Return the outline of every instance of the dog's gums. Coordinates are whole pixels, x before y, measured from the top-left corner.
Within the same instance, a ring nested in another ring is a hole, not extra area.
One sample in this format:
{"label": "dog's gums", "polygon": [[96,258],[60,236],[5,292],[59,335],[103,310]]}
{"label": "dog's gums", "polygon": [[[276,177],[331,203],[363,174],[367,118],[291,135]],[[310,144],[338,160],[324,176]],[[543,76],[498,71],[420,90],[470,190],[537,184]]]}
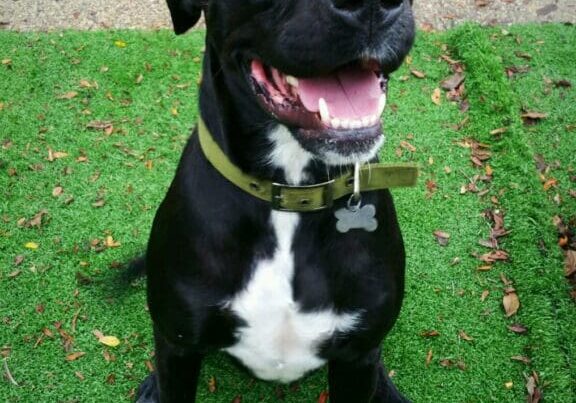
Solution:
{"label": "dog's gums", "polygon": [[368,128],[380,125],[380,119],[386,104],[387,79],[380,71],[376,62],[354,63],[338,69],[332,73],[311,78],[298,78],[283,73],[274,67],[265,65],[262,61],[255,59],[251,61],[250,70],[251,84],[261,105],[278,120],[288,125],[306,130],[327,130],[348,131]]}

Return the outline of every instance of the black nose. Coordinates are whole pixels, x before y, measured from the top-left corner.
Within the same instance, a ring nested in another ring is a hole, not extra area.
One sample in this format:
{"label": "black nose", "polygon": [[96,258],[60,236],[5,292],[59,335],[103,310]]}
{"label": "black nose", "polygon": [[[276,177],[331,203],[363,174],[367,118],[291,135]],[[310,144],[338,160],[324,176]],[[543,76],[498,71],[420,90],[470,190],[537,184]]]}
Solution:
{"label": "black nose", "polygon": [[358,11],[367,8],[374,7],[378,7],[388,9],[397,7],[402,4],[403,0],[332,0],[332,2],[336,8],[342,10],[352,12]]}

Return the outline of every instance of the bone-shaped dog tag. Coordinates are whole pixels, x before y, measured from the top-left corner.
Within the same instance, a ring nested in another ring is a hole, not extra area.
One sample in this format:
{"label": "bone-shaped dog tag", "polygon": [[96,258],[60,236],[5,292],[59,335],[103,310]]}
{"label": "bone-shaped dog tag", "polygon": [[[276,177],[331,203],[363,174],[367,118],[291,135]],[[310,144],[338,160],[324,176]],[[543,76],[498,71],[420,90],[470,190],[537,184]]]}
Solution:
{"label": "bone-shaped dog tag", "polygon": [[337,220],[336,227],[339,232],[346,233],[351,229],[362,229],[369,232],[375,231],[378,227],[378,223],[375,217],[376,210],[374,205],[369,204],[362,206],[362,199],[360,191],[360,163],[356,162],[354,169],[354,191],[350,198],[348,199],[346,207],[338,210],[334,213]]}
{"label": "bone-shaped dog tag", "polygon": [[369,204],[360,207],[360,205],[338,209],[335,213],[337,220],[336,227],[339,232],[346,233],[351,229],[361,229],[370,232],[376,231],[378,223],[375,217],[376,210],[374,205]]}

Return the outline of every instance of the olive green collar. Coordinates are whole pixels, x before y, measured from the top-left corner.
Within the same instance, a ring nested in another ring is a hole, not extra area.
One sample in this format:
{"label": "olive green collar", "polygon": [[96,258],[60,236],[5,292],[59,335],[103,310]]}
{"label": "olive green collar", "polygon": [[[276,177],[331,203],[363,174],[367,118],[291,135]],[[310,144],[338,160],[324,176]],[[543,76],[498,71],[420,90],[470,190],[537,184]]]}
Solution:
{"label": "olive green collar", "polygon": [[[247,174],[233,164],[215,141],[200,117],[198,129],[200,144],[205,156],[219,173],[229,181],[244,191],[258,198],[271,203],[271,207],[276,210],[296,212],[309,212],[330,208],[335,200],[353,193],[354,176],[352,171],[326,182],[307,186],[294,186],[275,183],[269,180],[257,178]],[[360,173],[360,188],[362,192],[395,187],[407,187],[416,185],[418,173],[417,166],[410,164],[397,164],[393,165],[377,163],[362,166]]]}

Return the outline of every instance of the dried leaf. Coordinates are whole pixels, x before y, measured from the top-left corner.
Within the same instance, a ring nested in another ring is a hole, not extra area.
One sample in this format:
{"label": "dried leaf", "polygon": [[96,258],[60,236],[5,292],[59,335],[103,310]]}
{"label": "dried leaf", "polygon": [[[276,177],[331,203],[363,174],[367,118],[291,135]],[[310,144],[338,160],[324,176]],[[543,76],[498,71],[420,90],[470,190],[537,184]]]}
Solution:
{"label": "dried leaf", "polygon": [[431,98],[433,103],[437,105],[441,105],[441,98],[442,94],[440,88],[436,88],[433,92]]}
{"label": "dried leaf", "polygon": [[25,257],[24,255],[17,255],[14,259],[14,266],[18,266],[24,261]]}
{"label": "dried leaf", "polygon": [[216,392],[217,384],[216,385],[216,380],[214,376],[212,376],[209,378],[208,385],[208,389],[210,393],[212,393]]}
{"label": "dried leaf", "polygon": [[575,276],[576,274],[576,251],[570,249],[566,251],[565,260],[565,277],[569,278]]}
{"label": "dried leaf", "polygon": [[527,328],[524,325],[516,323],[508,326],[507,327],[508,329],[513,332],[519,334],[524,334],[527,332]]}
{"label": "dried leaf", "polygon": [[417,149],[412,144],[407,141],[404,141],[404,140],[400,142],[400,146],[405,149],[411,152],[415,152]]}
{"label": "dried leaf", "polygon": [[440,230],[437,230],[433,233],[436,238],[437,241],[440,246],[447,246],[449,242],[450,238],[450,234]]}
{"label": "dried leaf", "polygon": [[460,329],[459,336],[460,338],[466,341],[470,342],[474,340],[474,338],[468,335],[465,331],[461,330]]}
{"label": "dried leaf", "polygon": [[559,80],[554,81],[554,83],[555,87],[560,88],[568,88],[572,87],[572,83],[569,80],[563,79]]}
{"label": "dried leaf", "polygon": [[525,364],[529,364],[531,362],[530,358],[523,356],[512,356],[510,359],[512,360],[521,362]]}
{"label": "dried leaf", "polygon": [[462,73],[457,73],[442,81],[440,85],[441,85],[442,89],[449,91],[453,90],[460,86],[463,82],[465,78],[464,74]]}
{"label": "dried leaf", "polygon": [[117,337],[113,336],[104,336],[100,338],[99,337],[99,342],[107,346],[112,347],[116,347],[120,344],[120,340]]}
{"label": "dried leaf", "polygon": [[329,399],[329,392],[326,390],[325,390],[321,392],[318,398],[317,403],[328,403]]}
{"label": "dried leaf", "polygon": [[61,195],[64,191],[62,186],[56,186],[52,191],[52,195],[53,197],[57,197]]}
{"label": "dried leaf", "polygon": [[503,300],[503,305],[506,315],[506,317],[510,317],[516,314],[520,306],[520,302],[518,297],[516,293],[515,292],[511,292],[504,295]]}
{"label": "dried leaf", "polygon": [[438,331],[434,330],[426,330],[421,333],[421,336],[424,337],[428,338],[431,337],[436,337],[440,335],[440,334]]}
{"label": "dried leaf", "polygon": [[507,132],[508,130],[508,128],[506,127],[500,127],[502,128],[498,128],[491,131],[490,132],[491,135],[499,135]]}
{"label": "dried leaf", "polygon": [[432,360],[433,356],[433,351],[430,349],[427,354],[425,362],[425,366],[428,367]]}
{"label": "dried leaf", "polygon": [[114,240],[112,236],[107,236],[104,243],[106,247],[111,248],[115,247],[119,247],[121,244],[121,243]]}
{"label": "dried leaf", "polygon": [[75,98],[78,94],[78,92],[74,91],[71,91],[67,92],[56,97],[59,99],[67,99],[69,100]]}
{"label": "dried leaf", "polygon": [[68,361],[72,361],[76,360],[81,357],[85,355],[85,352],[73,352],[75,353],[70,353],[66,355],[66,360]]}
{"label": "dried leaf", "polygon": [[487,297],[489,296],[490,292],[489,290],[484,290],[481,295],[481,299],[480,297],[481,302],[484,302]]}
{"label": "dried leaf", "polygon": [[422,79],[424,79],[426,76],[426,74],[420,71],[412,69],[411,71],[410,69],[411,74],[417,78]]}

